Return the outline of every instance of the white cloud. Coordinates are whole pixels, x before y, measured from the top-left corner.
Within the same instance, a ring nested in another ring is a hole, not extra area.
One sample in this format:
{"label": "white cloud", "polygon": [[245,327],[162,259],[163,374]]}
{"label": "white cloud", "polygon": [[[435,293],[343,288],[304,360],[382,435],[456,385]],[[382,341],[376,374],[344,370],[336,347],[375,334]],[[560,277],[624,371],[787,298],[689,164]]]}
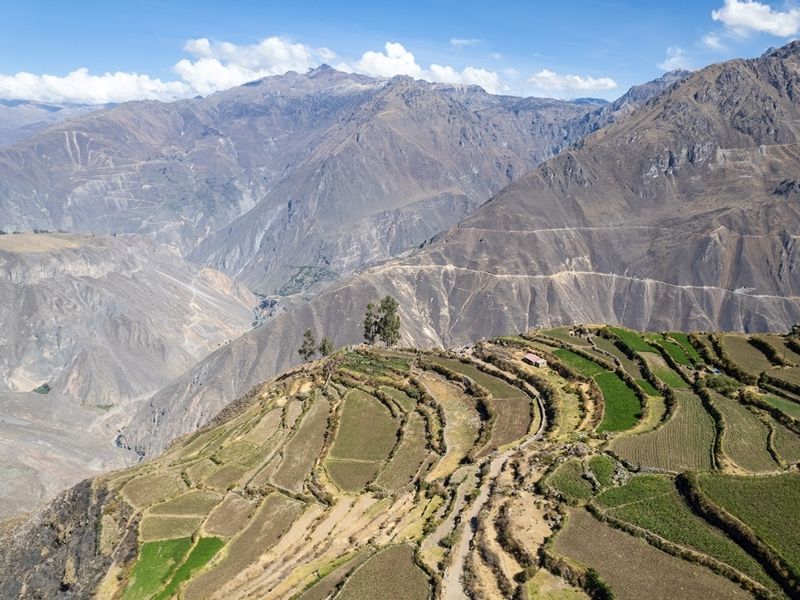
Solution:
{"label": "white cloud", "polygon": [[723,50],[726,48],[724,43],[719,35],[713,32],[709,32],[701,38],[701,42],[707,47],[713,50]]}
{"label": "white cloud", "polygon": [[773,10],[770,5],[751,0],[725,0],[722,8],[712,11],[711,15],[713,20],[721,22],[731,31],[739,35],[746,35],[753,32],[760,33],[765,33],[781,37],[787,37],[795,35],[800,31],[800,9],[793,7],[785,11]]}
{"label": "white cloud", "polygon": [[503,58],[502,54],[498,52],[491,52],[487,55],[491,58],[497,60],[499,60]]}
{"label": "white cloud", "polygon": [[451,46],[457,49],[460,49],[464,47],[477,45],[483,42],[483,40],[478,38],[451,38],[450,41]]}
{"label": "white cloud", "polygon": [[596,91],[605,91],[614,89],[619,86],[613,79],[606,77],[599,78],[569,74],[565,75],[558,74],[547,69],[543,69],[531,76],[528,80],[538,90],[553,94],[559,97],[570,97]]}
{"label": "white cloud", "polygon": [[460,72],[449,66],[443,66],[431,63],[429,72],[423,78],[439,82],[472,85],[478,85],[490,93],[499,93],[505,89],[497,73],[480,68],[467,67]]}
{"label": "white cloud", "polygon": [[363,74],[379,77],[390,77],[396,75],[406,75],[416,78],[421,78],[423,69],[416,63],[415,56],[399,43],[387,42],[385,46],[385,53],[370,51],[365,52],[355,64],[354,70]]}
{"label": "white cloud", "polygon": [[667,48],[666,52],[666,56],[663,62],[659,63],[657,67],[665,71],[670,71],[678,69],[692,69],[691,61],[682,48],[672,46]]}
{"label": "white cloud", "polygon": [[178,62],[173,69],[196,93],[205,95],[268,76],[282,74],[290,71],[305,72],[322,61],[330,61],[336,58],[336,54],[328,48],[314,48],[277,37],[267,37],[256,44],[248,45],[238,45],[226,42],[212,42],[205,38],[193,39],[186,42],[183,49],[195,57],[195,60],[184,59]]}
{"label": "white cloud", "polygon": [[192,89],[184,83],[176,81],[166,82],[142,74],[121,72],[91,75],[86,68],[81,68],[69,73],[65,76],[39,75],[23,72],[12,75],[0,75],[0,98],[33,100],[45,102],[69,102],[98,104],[146,99],[172,100],[191,95]]}

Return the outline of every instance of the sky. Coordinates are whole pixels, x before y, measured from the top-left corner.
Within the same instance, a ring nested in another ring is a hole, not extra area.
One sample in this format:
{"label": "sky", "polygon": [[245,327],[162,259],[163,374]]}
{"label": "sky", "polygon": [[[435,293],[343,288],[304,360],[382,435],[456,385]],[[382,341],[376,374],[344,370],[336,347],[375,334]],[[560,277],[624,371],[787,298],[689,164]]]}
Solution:
{"label": "sky", "polygon": [[382,77],[402,74],[431,81],[482,85],[488,92],[528,96],[617,98],[629,88],[676,68],[694,69],[727,59],[756,57],[772,46],[781,46],[800,35],[800,0],[761,2],[750,0],[564,0],[557,2],[537,0],[447,1],[434,0],[322,2],[131,0],[124,1],[0,0],[0,98],[61,102],[105,103],[141,99],[171,100],[217,92],[248,81],[293,70],[302,73],[325,62],[341,70]]}

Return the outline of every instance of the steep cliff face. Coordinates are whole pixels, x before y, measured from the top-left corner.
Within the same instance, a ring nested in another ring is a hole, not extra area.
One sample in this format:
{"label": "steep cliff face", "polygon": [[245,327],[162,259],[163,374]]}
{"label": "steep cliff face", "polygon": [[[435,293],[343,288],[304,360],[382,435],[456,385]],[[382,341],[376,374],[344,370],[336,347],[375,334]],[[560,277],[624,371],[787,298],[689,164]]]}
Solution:
{"label": "steep cliff face", "polygon": [[257,298],[222,273],[188,264],[176,252],[132,236],[80,236],[68,234],[0,234],[0,321],[4,324],[0,339],[0,502],[0,519],[30,509],[59,491],[91,475],[131,463],[137,456],[113,445],[118,431],[137,409],[137,404],[224,344],[251,329]]}
{"label": "steep cliff face", "polygon": [[154,452],[174,435],[191,430],[249,386],[297,360],[295,352],[303,328],[311,327],[343,344],[359,340],[360,317],[367,302],[389,292],[400,300],[405,340],[423,345],[452,345],[531,327],[577,322],[615,322],[641,329],[785,330],[800,319],[800,278],[797,233],[800,222],[796,190],[800,176],[800,156],[795,142],[800,118],[796,89],[800,74],[799,45],[795,44],[757,59],[712,65],[671,86],[664,94],[512,183],[470,217],[409,256],[377,265],[331,288],[312,301],[289,310],[219,352],[154,396],[125,432],[131,445]]}

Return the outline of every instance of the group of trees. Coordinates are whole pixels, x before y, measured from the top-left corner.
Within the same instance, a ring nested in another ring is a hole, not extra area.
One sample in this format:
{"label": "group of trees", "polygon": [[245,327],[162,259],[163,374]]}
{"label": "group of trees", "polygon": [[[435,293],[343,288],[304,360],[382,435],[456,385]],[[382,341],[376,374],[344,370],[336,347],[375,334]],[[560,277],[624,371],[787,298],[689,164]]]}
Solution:
{"label": "group of trees", "polygon": [[383,342],[387,347],[391,347],[399,341],[400,335],[400,317],[398,313],[398,309],[399,305],[396,299],[391,296],[387,295],[380,302],[377,306],[373,303],[368,303],[363,325],[365,341],[369,344],[375,344],[378,339]]}
{"label": "group of trees", "polygon": [[[368,303],[363,323],[363,332],[365,341],[373,346],[377,341],[381,341],[388,347],[395,345],[400,339],[400,317],[398,313],[399,304],[396,299],[391,296],[387,295],[378,303]],[[327,337],[323,337],[318,344],[314,332],[310,329],[306,329],[303,335],[303,340],[298,352],[303,359],[307,361],[317,355],[324,357],[334,354],[335,348],[333,342]]]}
{"label": "group of trees", "polygon": [[323,337],[317,345],[314,333],[311,329],[306,329],[303,335],[303,342],[298,352],[303,359],[307,361],[317,354],[323,357],[327,356],[333,353],[335,349],[333,342],[327,337]]}

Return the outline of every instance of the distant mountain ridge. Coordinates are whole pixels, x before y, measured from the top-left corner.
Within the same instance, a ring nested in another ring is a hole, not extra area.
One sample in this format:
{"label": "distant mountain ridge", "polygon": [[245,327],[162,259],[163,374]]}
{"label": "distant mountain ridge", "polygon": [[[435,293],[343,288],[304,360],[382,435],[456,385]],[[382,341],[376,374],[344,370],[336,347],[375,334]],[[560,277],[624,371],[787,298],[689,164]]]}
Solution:
{"label": "distant mountain ridge", "polygon": [[568,146],[593,127],[590,115],[609,106],[605,101],[586,100],[570,101],[490,95],[476,86],[433,84],[402,77],[379,79],[339,72],[325,65],[302,75],[294,73],[263,79],[207,97],[170,103],[133,102],[94,112],[44,131],[0,152],[0,226],[15,229],[41,228],[83,232],[144,234],[177,246],[186,256],[236,277],[258,292],[294,293],[323,280],[334,278],[418,244],[463,219],[507,183]]}
{"label": "distant mountain ridge", "polygon": [[767,56],[712,65],[672,84],[638,110],[588,137],[506,187],[470,217],[409,256],[377,265],[337,284],[314,299],[276,316],[267,326],[240,338],[154,396],[126,430],[128,444],[153,453],[176,435],[194,429],[256,382],[297,361],[295,343],[309,326],[343,344],[359,341],[360,317],[367,302],[388,293],[400,300],[406,343],[451,346],[532,327],[582,322],[614,322],[645,330],[701,330],[784,331],[800,320],[800,219],[794,182],[800,181],[800,103],[800,43],[794,43]]}

